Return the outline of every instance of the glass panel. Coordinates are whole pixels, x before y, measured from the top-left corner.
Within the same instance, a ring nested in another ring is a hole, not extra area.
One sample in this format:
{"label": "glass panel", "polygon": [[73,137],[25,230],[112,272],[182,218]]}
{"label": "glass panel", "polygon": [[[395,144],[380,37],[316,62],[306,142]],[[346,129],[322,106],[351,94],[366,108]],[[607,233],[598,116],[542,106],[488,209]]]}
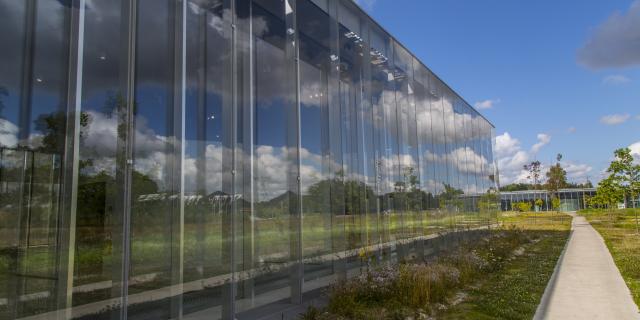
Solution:
{"label": "glass panel", "polygon": [[371,62],[375,64],[372,70],[372,77],[379,81],[379,85],[374,86],[372,98],[379,104],[382,111],[383,133],[383,152],[379,161],[379,165],[384,172],[385,178],[383,183],[384,193],[382,210],[387,236],[386,241],[390,242],[390,253],[396,255],[391,258],[401,260],[405,258],[406,254],[403,247],[396,245],[396,241],[403,238],[403,231],[402,200],[398,189],[401,185],[403,180],[400,163],[400,136],[396,98],[396,71],[392,57],[394,56],[393,47],[390,42],[384,42],[384,37],[381,37],[383,48],[372,47],[372,51],[379,57]]}
{"label": "glass panel", "polygon": [[[365,194],[370,193],[364,183],[364,159],[363,154],[364,150],[362,142],[363,134],[363,122],[362,97],[363,93],[362,80],[362,56],[366,46],[360,33],[360,24],[359,19],[348,7],[340,5],[338,13],[338,17],[345,17],[338,20],[347,24],[339,24],[339,48],[340,52],[339,87],[339,98],[342,150],[342,170],[344,185],[345,211],[344,216],[337,218],[344,220],[345,230],[346,249],[351,250],[363,247],[367,242],[366,222],[365,213],[366,199]],[[355,269],[360,267],[361,259],[354,255],[347,259],[347,269]],[[332,105],[333,109],[339,105]]]}
{"label": "glass panel", "polygon": [[228,42],[225,33],[224,15],[229,13],[220,0],[196,1],[188,1],[187,20],[186,64],[185,123],[191,124],[185,127],[184,190],[184,278],[183,313],[186,319],[197,319],[205,314],[210,319],[221,319],[223,283],[229,279],[230,263],[226,253],[230,226],[230,221],[227,217],[232,195],[228,194],[223,184],[223,163],[229,163],[230,122],[224,120],[230,117],[231,111],[224,98],[227,90],[225,78],[228,68]]}
{"label": "glass panel", "polygon": [[2,47],[0,58],[0,132],[0,251],[0,318],[12,319],[55,310],[59,299],[56,289],[59,285],[58,255],[65,256],[69,253],[68,248],[59,245],[58,238],[61,234],[57,226],[62,216],[59,205],[62,171],[61,161],[64,154],[65,139],[68,53],[67,49],[69,9],[63,2],[53,0],[33,1],[13,1],[1,0],[0,5],[0,26],[4,31],[0,36]]}
{"label": "glass panel", "polygon": [[453,153],[456,163],[455,167],[458,177],[458,185],[459,193],[457,201],[458,210],[463,215],[460,222],[463,226],[471,222],[466,215],[466,205],[465,201],[468,191],[467,187],[466,164],[467,159],[465,149],[465,140],[464,112],[461,99],[456,96],[453,101],[454,105],[455,136],[455,149]]}
{"label": "glass panel", "polygon": [[[422,219],[421,204],[419,200],[420,184],[419,179],[420,175],[416,131],[415,107],[412,58],[404,48],[395,43],[394,50],[394,75],[396,87],[395,91],[397,108],[398,122],[399,158],[399,170],[401,177],[395,184],[396,192],[395,197],[396,208],[399,208],[401,230],[400,237],[405,239],[415,237],[422,233]],[[408,245],[406,254],[415,254],[413,245]]]}
{"label": "glass panel", "polygon": [[[379,241],[383,243],[390,243],[392,235],[391,217],[393,182],[393,164],[395,160],[391,149],[394,136],[390,134],[390,127],[391,107],[394,102],[394,85],[390,63],[391,50],[388,36],[380,30],[372,28],[370,32],[371,45],[370,52],[370,82],[371,104],[373,111],[375,124],[374,128],[375,146],[376,194],[378,201],[378,213],[376,217]],[[382,253],[385,258],[389,259],[395,247],[385,247]]]}
{"label": "glass panel", "polygon": [[458,180],[459,176],[457,168],[457,158],[455,154],[456,146],[456,136],[455,119],[453,107],[453,96],[449,88],[443,87],[443,97],[442,101],[445,126],[445,153],[447,173],[447,180],[444,190],[444,195],[446,208],[452,220],[451,223],[454,228],[456,225],[456,216],[459,210],[459,198],[460,192]]}
{"label": "glass panel", "polygon": [[118,151],[124,135],[119,135],[126,112],[126,103],[120,80],[126,77],[126,59],[121,59],[123,48],[123,38],[118,28],[123,22],[120,16],[122,5],[119,1],[97,2],[90,10],[86,10],[84,52],[83,62],[82,107],[81,138],[79,142],[79,161],[75,261],[73,305],[84,305],[85,311],[79,315],[110,317],[110,312],[105,312],[106,306],[111,303],[106,299],[122,297],[119,285],[121,268],[120,261],[122,252],[119,244],[122,225],[117,223],[122,213],[117,208],[121,188],[116,180]]}
{"label": "glass panel", "polygon": [[495,145],[496,141],[495,136],[495,128],[492,126],[490,126],[491,136],[490,135],[491,142],[491,146],[490,150],[488,154],[488,158],[487,160],[492,167],[492,175],[491,179],[492,183],[491,187],[496,191],[498,191],[500,183],[499,180],[499,169],[497,165],[497,159],[495,158],[493,153],[495,149]]}
{"label": "glass panel", "polygon": [[[465,136],[465,152],[467,159],[465,169],[467,176],[467,191],[475,200],[475,195],[477,194],[476,183],[476,175],[478,162],[480,162],[473,150],[473,129],[474,113],[470,106],[469,107],[465,102],[464,107],[465,122],[464,120]],[[478,211],[475,201],[471,201],[469,209],[472,211]]]}
{"label": "glass panel", "polygon": [[447,194],[448,176],[446,144],[447,136],[445,128],[445,116],[443,106],[443,84],[433,74],[430,80],[430,85],[432,98],[431,105],[432,126],[434,149],[435,153],[433,159],[435,166],[435,191],[438,211],[437,218],[440,222],[438,226],[439,230],[451,227],[446,208],[447,210]]}
{"label": "glass panel", "polygon": [[[129,295],[128,318],[169,318],[171,314],[171,304],[165,301],[152,307],[150,305],[138,306],[137,302],[141,300],[147,302],[170,297],[173,272],[176,267],[172,258],[173,248],[182,240],[174,237],[173,229],[174,217],[180,214],[180,208],[175,206],[172,195],[180,194],[174,182],[174,160],[181,155],[177,148],[180,141],[175,141],[174,109],[180,110],[181,105],[174,105],[174,61],[175,31],[172,23],[176,8],[175,1],[139,0],[136,33],[145,36],[138,37],[136,49],[136,75],[133,150],[133,170],[131,178],[131,219],[130,236],[131,250],[128,291]],[[148,293],[154,289],[154,297]]]}
{"label": "glass panel", "polygon": [[[483,141],[483,155],[484,159],[489,159],[491,150],[491,126],[487,121],[483,119],[483,125],[482,129],[483,129],[482,135]],[[485,161],[484,184],[483,192],[487,193],[492,186],[491,178],[493,174],[493,170],[492,165],[489,161]]]}
{"label": "glass panel", "polygon": [[435,191],[435,174],[434,170],[435,162],[435,152],[433,143],[431,101],[433,100],[433,96],[430,91],[429,80],[430,75],[428,70],[414,59],[414,98],[415,96],[417,134],[420,176],[420,184],[421,206],[425,215],[422,226],[426,228],[423,233],[431,233],[434,226],[432,224],[437,218],[433,216],[435,205],[434,197]]}
{"label": "glass panel", "polygon": [[289,188],[288,179],[290,168],[296,164],[290,161],[290,155],[296,151],[289,148],[289,134],[297,135],[295,124],[288,121],[294,111],[292,107],[293,88],[287,73],[290,67],[287,58],[287,37],[285,15],[293,10],[289,1],[283,2],[258,0],[250,2],[238,1],[236,7],[239,17],[240,30],[249,32],[241,37],[247,41],[238,64],[244,78],[239,98],[242,102],[242,123],[243,135],[239,137],[243,150],[243,200],[241,209],[242,219],[236,222],[236,253],[238,269],[242,270],[236,300],[236,311],[241,312],[292,297],[291,284],[291,263],[295,253],[293,230],[297,229],[291,214],[295,207],[290,207],[295,196]]}
{"label": "glass panel", "polygon": [[305,291],[327,284],[333,280],[333,261],[331,253],[333,248],[331,202],[331,170],[336,167],[330,160],[329,139],[328,86],[331,63],[331,50],[330,46],[331,26],[328,13],[307,0],[297,0],[297,15],[300,49],[299,79],[300,87],[301,186],[302,197],[303,227],[302,231],[303,247]]}

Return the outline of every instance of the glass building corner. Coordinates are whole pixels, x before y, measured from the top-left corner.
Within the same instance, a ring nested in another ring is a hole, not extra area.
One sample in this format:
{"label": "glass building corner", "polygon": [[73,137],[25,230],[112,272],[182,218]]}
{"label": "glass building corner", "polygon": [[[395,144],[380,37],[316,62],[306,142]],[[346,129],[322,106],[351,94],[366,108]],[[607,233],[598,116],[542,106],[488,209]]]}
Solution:
{"label": "glass building corner", "polygon": [[241,319],[289,305],[301,304],[330,283],[356,275],[373,259],[385,264],[428,255],[427,241],[441,234],[491,226],[500,207],[494,145],[494,126],[351,1],[325,0],[23,0],[0,0],[0,119],[0,319]]}

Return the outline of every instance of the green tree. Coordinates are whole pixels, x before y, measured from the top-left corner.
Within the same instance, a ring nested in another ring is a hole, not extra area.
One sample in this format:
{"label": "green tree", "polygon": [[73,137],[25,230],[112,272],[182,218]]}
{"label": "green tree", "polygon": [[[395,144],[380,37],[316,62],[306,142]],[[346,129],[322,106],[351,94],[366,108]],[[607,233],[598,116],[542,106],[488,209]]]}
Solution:
{"label": "green tree", "polygon": [[545,202],[541,199],[539,198],[535,200],[535,203],[536,207],[540,208],[538,209],[542,208],[542,207],[544,203]]}
{"label": "green tree", "polygon": [[526,183],[511,183],[513,184],[509,184],[501,186],[500,187],[500,191],[508,191],[506,192],[514,191],[533,190],[534,186],[530,184]]}
{"label": "green tree", "polygon": [[591,198],[590,196],[585,194],[583,197],[583,200],[585,208],[591,208]]}
{"label": "green tree", "polygon": [[[617,185],[622,191],[626,207],[629,207],[629,197],[631,200],[631,207],[635,209],[635,200],[640,192],[640,164],[636,164],[629,148],[621,148],[614,151],[615,159],[610,164],[607,170],[613,183]],[[640,225],[638,218],[637,210],[634,210],[636,223],[636,230],[640,235]]]}
{"label": "green tree", "polygon": [[541,165],[540,161],[536,160],[537,161],[533,161],[529,164],[523,165],[523,169],[527,171],[528,173],[527,179],[530,179],[533,185],[534,189],[535,190],[539,184],[541,172]]}
{"label": "green tree", "polygon": [[555,196],[552,196],[551,203],[552,207],[555,211],[559,211],[558,210],[561,204],[561,202],[559,198]]}
{"label": "green tree", "polygon": [[[61,154],[63,152],[67,121],[67,115],[63,112],[56,112],[54,113],[47,114],[39,116],[34,122],[36,129],[42,132],[43,136],[41,146],[38,148],[40,152]],[[86,134],[85,132],[91,122],[91,118],[89,114],[85,112],[80,112],[80,120],[81,130],[80,139],[84,139]]]}
{"label": "green tree", "polygon": [[555,165],[549,168],[546,174],[547,180],[546,188],[553,196],[557,197],[559,189],[567,187],[567,182],[566,171],[562,167],[560,161],[562,159],[562,155],[558,153],[557,157],[557,161]]}
{"label": "green tree", "polygon": [[[624,191],[615,181],[612,176],[607,177],[607,178],[600,181],[596,190],[596,194],[591,201],[601,208],[607,208],[609,212],[620,202],[624,200]],[[611,219],[611,214],[609,214],[609,218]]]}
{"label": "green tree", "polygon": [[519,211],[523,212],[527,212],[531,210],[532,205],[530,202],[526,201],[521,201],[523,202],[518,203],[518,207]]}
{"label": "green tree", "polygon": [[615,159],[611,162],[607,171],[612,178],[614,183],[618,184],[624,191],[625,203],[628,207],[628,202],[627,195],[629,195],[631,199],[631,206],[635,208],[635,204],[634,200],[640,192],[640,164],[635,164],[634,159],[629,148],[621,148],[614,151]]}
{"label": "green tree", "polygon": [[594,209],[598,209],[603,207],[602,197],[601,197],[597,194],[593,196],[588,198],[587,200],[587,204],[589,208]]}

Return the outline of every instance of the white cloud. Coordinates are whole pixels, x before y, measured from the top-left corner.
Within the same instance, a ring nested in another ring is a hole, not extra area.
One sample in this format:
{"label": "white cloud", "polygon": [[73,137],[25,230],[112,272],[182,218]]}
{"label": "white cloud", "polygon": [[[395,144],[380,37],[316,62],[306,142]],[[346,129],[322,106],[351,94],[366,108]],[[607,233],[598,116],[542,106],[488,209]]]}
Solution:
{"label": "white cloud", "polygon": [[606,115],[600,118],[600,122],[607,125],[617,125],[625,122],[630,119],[630,115],[628,114],[612,114],[610,115]]}
{"label": "white cloud", "polygon": [[534,154],[538,153],[541,148],[548,144],[551,140],[551,136],[547,134],[541,133],[540,132],[537,136],[538,142],[532,146],[531,151]]}
{"label": "white cloud", "polygon": [[[538,134],[538,142],[534,144],[529,152],[523,150],[519,140],[513,137],[507,132],[496,137],[496,156],[498,160],[498,168],[500,171],[500,181],[503,186],[512,183],[531,183],[530,179],[527,179],[528,172],[522,167],[535,159],[535,153],[551,141],[551,136],[543,133]],[[562,165],[567,172],[567,177],[572,181],[583,181],[593,169],[590,165],[571,162],[563,162]],[[544,174],[547,170],[548,166],[541,163],[541,170],[543,173],[542,179],[544,179]],[[640,141],[637,146],[640,157]]]}
{"label": "white cloud", "polygon": [[560,163],[567,173],[567,177],[569,181],[585,181],[588,175],[592,170],[593,168],[586,164],[579,164],[571,162],[564,162]]}
{"label": "white cloud", "polygon": [[[500,172],[500,180],[502,185],[513,183],[531,183],[527,178],[528,172],[522,167],[536,159],[535,155],[540,149],[551,141],[551,136],[547,134],[541,133],[537,135],[538,142],[533,145],[528,153],[521,145],[520,141],[506,132],[496,137],[496,146],[495,153],[498,163],[498,168]],[[570,162],[561,163],[567,172],[569,179],[575,181],[582,181],[593,168],[589,165]],[[542,179],[544,179],[544,173],[548,170],[548,166],[543,163],[541,169],[543,175]]]}
{"label": "white cloud", "polygon": [[488,169],[489,163],[487,159],[483,156],[478,154],[471,148],[467,147],[463,147],[452,151],[452,156],[459,160],[456,162],[458,170],[463,173],[472,173],[479,174]]}
{"label": "white cloud", "polygon": [[638,115],[634,118],[636,118],[636,120],[640,120],[640,115]]}
{"label": "white cloud", "polygon": [[640,0],[636,0],[631,5],[629,10],[625,13],[615,12],[603,23],[596,27],[583,47],[578,50],[577,55],[578,62],[588,67],[596,69],[607,68],[617,68],[631,66],[640,64]]}
{"label": "white cloud", "polygon": [[572,126],[573,127],[569,127],[567,130],[568,133],[575,133],[577,129],[576,128]]}
{"label": "white cloud", "polygon": [[519,150],[520,150],[520,143],[518,139],[512,138],[508,132],[505,132],[504,134],[496,136],[496,146],[495,150],[496,154],[496,157],[501,158],[513,154]]}
{"label": "white cloud", "polygon": [[18,127],[10,121],[0,118],[0,145],[5,146],[12,147],[16,145],[17,141]]}
{"label": "white cloud", "polygon": [[623,75],[609,75],[605,77],[604,77],[602,81],[603,84],[608,85],[618,85],[625,84],[631,82],[631,79]]}
{"label": "white cloud", "polygon": [[529,162],[530,157],[528,153],[522,150],[521,144],[519,140],[512,137],[507,131],[501,135],[496,136],[495,156],[496,156],[498,164],[498,168],[500,171],[500,180],[502,184],[507,184],[523,180],[522,174],[523,170],[523,166]]}
{"label": "white cloud", "polygon": [[500,99],[486,99],[488,100],[479,101],[474,104],[474,107],[479,110],[488,109],[489,109],[493,108],[496,104],[500,103]]}

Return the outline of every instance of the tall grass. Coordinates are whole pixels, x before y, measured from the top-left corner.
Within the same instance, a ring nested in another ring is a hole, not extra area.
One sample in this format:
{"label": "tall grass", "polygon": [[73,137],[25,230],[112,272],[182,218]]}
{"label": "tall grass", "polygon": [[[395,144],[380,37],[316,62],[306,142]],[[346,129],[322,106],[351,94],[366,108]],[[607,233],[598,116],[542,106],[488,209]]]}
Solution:
{"label": "tall grass", "polygon": [[[462,242],[455,248],[428,261],[406,262],[395,266],[387,265],[370,269],[354,279],[334,284],[328,291],[328,304],[322,309],[311,308],[301,317],[312,320],[339,319],[421,319],[440,316],[451,304],[457,294],[470,288],[478,286],[486,279],[491,277],[498,282],[501,274],[528,248],[552,238],[557,249],[547,255],[551,265],[543,276],[537,278],[534,300],[540,298],[546,284],[539,279],[550,277],[554,263],[568,234],[570,220],[557,214],[538,214],[535,220],[527,213],[522,213],[503,221],[503,226],[490,232],[484,237],[478,240]],[[529,301],[518,310],[526,310],[527,314],[535,311],[535,305],[531,306]],[[537,259],[527,257],[527,263],[535,264]],[[524,286],[517,289],[526,292],[528,288]],[[535,270],[533,264],[530,269]]]}
{"label": "tall grass", "polygon": [[429,262],[405,263],[395,266],[386,266],[369,270],[357,278],[332,286],[329,291],[329,303],[324,313],[312,310],[305,316],[309,319],[333,319],[342,317],[350,319],[387,319],[411,317],[435,313],[438,306],[445,304],[454,292],[476,280],[483,274],[499,271],[517,248],[533,241],[535,237],[519,228],[509,228],[496,231],[479,241],[462,243],[458,248]]}

